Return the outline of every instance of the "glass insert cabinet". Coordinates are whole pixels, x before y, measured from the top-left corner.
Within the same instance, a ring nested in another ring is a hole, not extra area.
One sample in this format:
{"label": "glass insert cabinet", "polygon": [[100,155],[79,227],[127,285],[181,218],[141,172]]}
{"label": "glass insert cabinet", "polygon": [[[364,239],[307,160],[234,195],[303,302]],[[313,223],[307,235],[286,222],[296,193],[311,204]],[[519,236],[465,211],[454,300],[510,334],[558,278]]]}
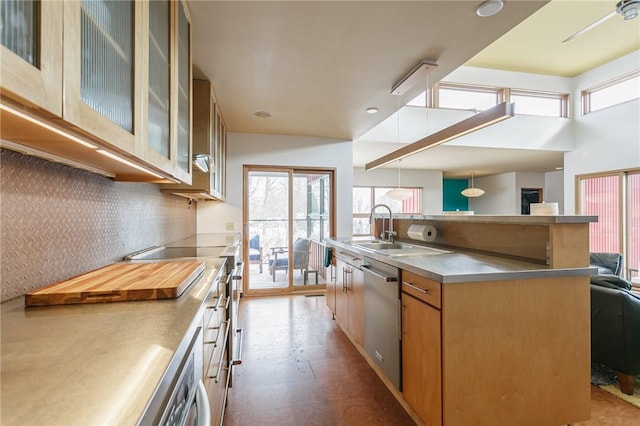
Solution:
{"label": "glass insert cabinet", "polygon": [[185,183],[191,182],[191,34],[189,10],[183,1],[156,0],[152,1],[102,0],[60,1],[18,1],[0,0],[2,72],[1,95],[29,108],[46,118],[62,118],[58,123],[103,142],[119,154],[150,165]]}

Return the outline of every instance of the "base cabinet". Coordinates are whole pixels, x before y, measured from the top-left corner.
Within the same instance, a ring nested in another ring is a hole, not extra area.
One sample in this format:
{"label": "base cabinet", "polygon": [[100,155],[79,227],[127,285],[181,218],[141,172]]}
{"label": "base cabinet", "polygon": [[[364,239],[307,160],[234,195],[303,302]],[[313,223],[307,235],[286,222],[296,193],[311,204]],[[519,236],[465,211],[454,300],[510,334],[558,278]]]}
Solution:
{"label": "base cabinet", "polygon": [[209,400],[212,425],[222,424],[225,404],[229,382],[229,367],[228,346],[230,327],[229,329],[228,306],[230,300],[227,296],[225,279],[216,283],[217,287],[211,290],[206,302],[203,318],[203,364],[202,379],[206,389]]}
{"label": "base cabinet", "polygon": [[359,267],[362,262],[362,258],[347,252],[337,252],[335,257],[336,273],[335,310],[335,315],[338,320],[349,332],[357,343],[362,346],[364,345],[364,280],[363,273]]}
{"label": "base cabinet", "polygon": [[587,420],[590,412],[590,309],[588,277],[565,277],[441,284],[404,270],[402,274],[403,366],[403,398],[426,425],[516,425],[567,424]]}
{"label": "base cabinet", "polygon": [[403,387],[403,397],[410,406],[421,418],[427,426],[442,425],[441,360],[440,311],[426,303],[408,294],[402,292],[402,322],[403,326],[402,337]]}

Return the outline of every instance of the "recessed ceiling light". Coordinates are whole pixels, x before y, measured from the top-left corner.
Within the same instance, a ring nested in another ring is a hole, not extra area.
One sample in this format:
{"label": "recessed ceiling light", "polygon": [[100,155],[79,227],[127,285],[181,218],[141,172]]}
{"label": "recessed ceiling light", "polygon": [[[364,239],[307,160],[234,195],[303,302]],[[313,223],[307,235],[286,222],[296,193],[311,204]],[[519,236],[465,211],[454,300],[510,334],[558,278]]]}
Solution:
{"label": "recessed ceiling light", "polygon": [[563,170],[563,167],[555,167],[555,170]]}
{"label": "recessed ceiling light", "polygon": [[255,116],[259,118],[270,118],[271,116],[271,114],[265,111],[258,111],[254,113]]}
{"label": "recessed ceiling light", "polygon": [[375,114],[379,111],[377,107],[370,107],[366,109],[366,112],[369,114]]}
{"label": "recessed ceiling light", "polygon": [[476,11],[478,16],[483,17],[487,17],[492,16],[498,13],[502,9],[504,4],[502,0],[488,0],[479,5]]}

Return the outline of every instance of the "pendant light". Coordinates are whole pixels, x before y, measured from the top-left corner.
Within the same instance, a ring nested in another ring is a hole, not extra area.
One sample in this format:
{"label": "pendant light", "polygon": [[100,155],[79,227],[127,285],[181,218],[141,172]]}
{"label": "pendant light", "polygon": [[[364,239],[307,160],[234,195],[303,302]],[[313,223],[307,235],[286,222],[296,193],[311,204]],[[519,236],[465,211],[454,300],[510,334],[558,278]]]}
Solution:
{"label": "pendant light", "polygon": [[[413,191],[406,188],[400,186],[400,160],[398,160],[398,166],[397,170],[398,176],[398,183],[397,187],[388,191],[385,195],[389,198],[399,201],[404,201],[412,197]],[[397,107],[396,111],[397,119],[397,141],[400,145],[400,116],[399,95],[397,98]]]}
{"label": "pendant light", "polygon": [[466,197],[473,198],[482,196],[485,192],[485,191],[480,188],[474,187],[474,172],[471,172],[471,187],[469,187],[460,192],[462,193],[461,194]]}

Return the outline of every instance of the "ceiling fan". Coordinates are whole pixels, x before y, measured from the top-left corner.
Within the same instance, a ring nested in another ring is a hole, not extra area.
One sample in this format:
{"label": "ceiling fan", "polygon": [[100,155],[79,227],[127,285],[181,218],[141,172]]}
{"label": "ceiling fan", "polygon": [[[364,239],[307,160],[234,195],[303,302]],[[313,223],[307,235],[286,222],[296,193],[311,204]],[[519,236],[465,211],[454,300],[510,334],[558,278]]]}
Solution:
{"label": "ceiling fan", "polygon": [[586,27],[575,33],[563,41],[563,43],[569,41],[606,21],[617,14],[621,14],[624,18],[624,20],[630,20],[636,17],[640,12],[640,0],[620,0],[616,5],[616,9]]}

